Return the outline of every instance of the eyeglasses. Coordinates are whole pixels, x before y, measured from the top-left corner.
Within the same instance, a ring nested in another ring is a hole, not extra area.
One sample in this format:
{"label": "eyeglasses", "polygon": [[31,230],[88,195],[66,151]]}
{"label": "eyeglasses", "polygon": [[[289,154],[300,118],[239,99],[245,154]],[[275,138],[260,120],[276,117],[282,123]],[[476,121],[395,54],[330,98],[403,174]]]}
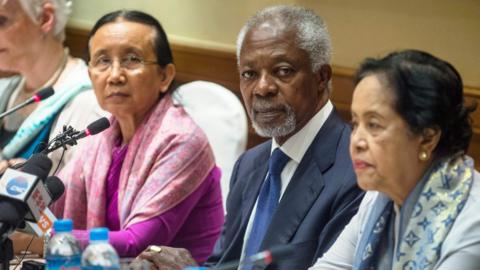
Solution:
{"label": "eyeglasses", "polygon": [[[119,63],[121,68],[128,70],[135,70],[142,69],[146,65],[155,65],[159,63],[156,61],[145,60],[138,56],[133,54],[128,54],[121,58]],[[113,64],[114,64],[115,60],[109,56],[102,55],[94,59],[90,60],[89,66],[93,71],[100,72],[104,72],[112,68]]]}

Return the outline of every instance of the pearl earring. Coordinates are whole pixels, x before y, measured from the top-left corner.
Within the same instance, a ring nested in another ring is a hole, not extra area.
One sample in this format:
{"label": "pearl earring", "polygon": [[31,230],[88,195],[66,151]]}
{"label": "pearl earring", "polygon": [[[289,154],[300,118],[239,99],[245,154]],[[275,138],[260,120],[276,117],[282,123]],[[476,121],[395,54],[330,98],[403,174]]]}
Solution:
{"label": "pearl earring", "polygon": [[418,154],[420,155],[418,156],[420,161],[427,161],[429,157],[426,151],[422,151]]}

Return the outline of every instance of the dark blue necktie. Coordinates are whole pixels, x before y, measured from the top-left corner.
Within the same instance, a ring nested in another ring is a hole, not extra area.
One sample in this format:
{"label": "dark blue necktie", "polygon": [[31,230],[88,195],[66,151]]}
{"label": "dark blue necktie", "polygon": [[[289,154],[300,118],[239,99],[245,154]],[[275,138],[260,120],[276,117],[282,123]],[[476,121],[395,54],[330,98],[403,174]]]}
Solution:
{"label": "dark blue necktie", "polygon": [[[267,177],[262,186],[258,199],[256,211],[250,234],[245,251],[245,259],[258,252],[266,231],[270,223],[279,201],[281,189],[281,173],[290,158],[277,147],[272,153],[269,162],[269,169]],[[244,269],[251,269],[251,266],[247,265],[246,264]]]}

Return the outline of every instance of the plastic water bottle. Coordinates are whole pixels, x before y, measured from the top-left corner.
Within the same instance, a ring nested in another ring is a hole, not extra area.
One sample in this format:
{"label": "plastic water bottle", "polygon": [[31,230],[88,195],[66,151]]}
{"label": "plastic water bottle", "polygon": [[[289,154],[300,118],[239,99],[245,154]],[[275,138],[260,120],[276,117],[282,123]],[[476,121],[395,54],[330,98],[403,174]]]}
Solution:
{"label": "plastic water bottle", "polygon": [[115,270],[120,270],[120,262],[119,257],[114,248],[109,244],[108,239],[108,234],[109,230],[106,228],[95,228],[90,231],[90,243],[87,247],[83,253],[81,263],[82,265],[82,269],[89,270],[98,270],[102,269]]}
{"label": "plastic water bottle", "polygon": [[79,270],[81,266],[81,249],[78,240],[71,234],[73,227],[73,221],[68,219],[54,221],[54,225],[55,235],[51,237],[46,248],[45,255],[48,270],[57,270],[62,269]]}

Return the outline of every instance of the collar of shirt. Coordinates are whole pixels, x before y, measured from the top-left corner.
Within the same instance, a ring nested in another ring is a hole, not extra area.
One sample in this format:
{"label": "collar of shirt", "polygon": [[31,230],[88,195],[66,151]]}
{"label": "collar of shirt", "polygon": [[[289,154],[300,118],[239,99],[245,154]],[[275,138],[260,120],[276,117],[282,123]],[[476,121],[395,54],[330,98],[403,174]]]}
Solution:
{"label": "collar of shirt", "polygon": [[332,111],[333,110],[333,106],[330,100],[328,100],[321,110],[314,115],[307,123],[303,128],[293,135],[281,146],[277,143],[275,139],[272,140],[271,152],[278,147],[294,161],[298,164],[300,162],[308,148],[323,125]]}
{"label": "collar of shirt", "polygon": [[286,164],[286,165],[281,174],[281,188],[280,199],[284,193],[295,171],[307,150],[332,111],[334,107],[329,99],[321,110],[314,115],[303,128],[293,135],[281,146],[277,143],[275,139],[272,140],[271,152],[278,147],[287,155],[292,159]]}

